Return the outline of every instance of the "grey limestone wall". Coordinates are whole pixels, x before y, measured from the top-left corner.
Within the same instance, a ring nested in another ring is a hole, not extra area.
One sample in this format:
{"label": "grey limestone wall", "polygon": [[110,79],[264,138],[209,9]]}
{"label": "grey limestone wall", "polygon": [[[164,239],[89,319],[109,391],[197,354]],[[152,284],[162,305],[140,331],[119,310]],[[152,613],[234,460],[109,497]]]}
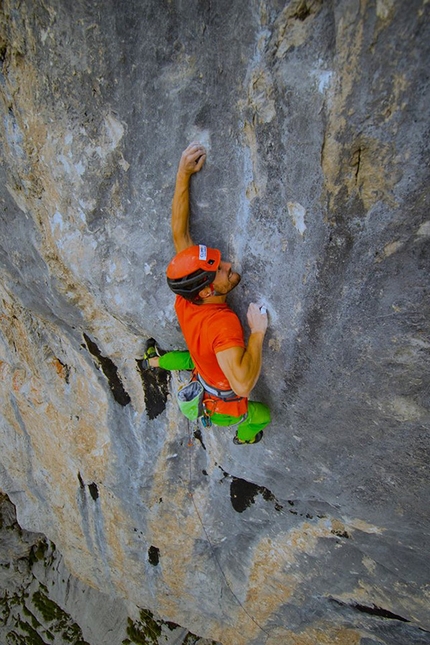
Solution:
{"label": "grey limestone wall", "polygon": [[[428,455],[429,443],[429,5],[426,0],[154,1],[6,0],[1,4],[0,79],[1,102],[0,280],[0,487],[16,505],[19,524],[54,541],[70,573],[83,582],[223,645],[335,643],[403,645],[429,643]],[[209,150],[205,168],[191,180],[192,233],[195,240],[218,246],[244,276],[230,302],[245,324],[249,301],[265,302],[271,322],[264,349],[264,369],[252,397],[269,403],[274,420],[257,446],[233,446],[233,429],[197,429],[180,418],[173,395],[182,377],[139,373],[136,361],[149,335],[167,349],[183,347],[164,270],[173,253],[169,219],[177,162],[191,140],[201,140]]]}

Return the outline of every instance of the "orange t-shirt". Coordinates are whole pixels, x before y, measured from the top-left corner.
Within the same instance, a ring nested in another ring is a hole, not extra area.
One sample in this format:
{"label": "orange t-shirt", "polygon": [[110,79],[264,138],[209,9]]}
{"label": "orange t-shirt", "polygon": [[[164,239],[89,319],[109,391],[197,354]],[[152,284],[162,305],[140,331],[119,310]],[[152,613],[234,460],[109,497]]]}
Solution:
{"label": "orange t-shirt", "polygon": [[[216,358],[216,353],[234,347],[246,347],[241,324],[237,316],[226,303],[196,305],[177,295],[175,305],[175,309],[183,335],[197,371],[209,385],[224,390],[232,389]],[[247,408],[247,399],[243,399],[239,402],[219,401],[215,411],[220,413],[238,416],[244,413]]]}

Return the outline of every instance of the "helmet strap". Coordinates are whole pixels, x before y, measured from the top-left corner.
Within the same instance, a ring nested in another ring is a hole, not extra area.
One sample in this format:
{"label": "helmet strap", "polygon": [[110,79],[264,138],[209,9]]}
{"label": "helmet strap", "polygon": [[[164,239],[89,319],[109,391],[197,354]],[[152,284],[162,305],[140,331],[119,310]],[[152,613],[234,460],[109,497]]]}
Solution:
{"label": "helmet strap", "polygon": [[211,284],[206,287],[210,289],[210,293],[206,296],[205,295],[204,299],[209,297],[222,295],[214,289],[212,282]]}
{"label": "helmet strap", "polygon": [[210,285],[211,294],[209,295],[213,296],[217,296],[222,295],[214,289],[213,284],[212,282]]}

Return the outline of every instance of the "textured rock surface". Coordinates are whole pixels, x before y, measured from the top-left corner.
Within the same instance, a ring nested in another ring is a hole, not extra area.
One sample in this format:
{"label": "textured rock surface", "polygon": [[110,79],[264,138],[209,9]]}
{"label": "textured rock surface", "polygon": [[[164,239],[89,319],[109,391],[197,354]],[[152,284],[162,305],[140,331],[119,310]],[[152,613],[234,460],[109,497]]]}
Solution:
{"label": "textured rock surface", "polygon": [[[144,1],[112,2],[5,0],[1,7],[2,185],[0,208],[0,375],[1,419],[0,488],[14,501],[22,528],[44,534],[57,545],[68,571],[81,581],[225,645],[430,643],[428,518],[429,336],[429,3],[425,0],[254,1],[176,2]],[[259,446],[234,447],[229,429],[198,431],[180,418],[172,396],[179,378],[141,376],[135,364],[145,336],[155,336],[166,348],[183,346],[163,272],[171,254],[169,212],[179,154],[192,138],[206,143],[209,154],[205,169],[192,180],[193,234],[196,240],[220,246],[245,276],[231,301],[242,318],[250,300],[263,299],[271,314],[264,369],[254,396],[270,403],[274,421]]]}
{"label": "textured rock surface", "polygon": [[109,643],[147,643],[153,645],[218,645],[212,641],[200,639],[177,625],[156,620],[149,611],[141,610],[84,584],[68,572],[61,556],[53,545],[41,535],[22,530],[17,523],[14,507],[5,495],[0,494],[0,635],[1,643],[17,645],[105,645]]}

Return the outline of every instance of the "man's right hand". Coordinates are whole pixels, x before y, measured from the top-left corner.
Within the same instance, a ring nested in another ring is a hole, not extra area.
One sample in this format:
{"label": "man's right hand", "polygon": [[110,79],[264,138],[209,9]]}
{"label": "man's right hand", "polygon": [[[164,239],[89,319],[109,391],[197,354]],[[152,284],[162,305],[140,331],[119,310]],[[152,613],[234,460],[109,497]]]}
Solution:
{"label": "man's right hand", "polygon": [[193,141],[183,152],[179,163],[178,174],[182,174],[188,177],[197,172],[201,169],[206,159],[206,151],[203,145]]}

